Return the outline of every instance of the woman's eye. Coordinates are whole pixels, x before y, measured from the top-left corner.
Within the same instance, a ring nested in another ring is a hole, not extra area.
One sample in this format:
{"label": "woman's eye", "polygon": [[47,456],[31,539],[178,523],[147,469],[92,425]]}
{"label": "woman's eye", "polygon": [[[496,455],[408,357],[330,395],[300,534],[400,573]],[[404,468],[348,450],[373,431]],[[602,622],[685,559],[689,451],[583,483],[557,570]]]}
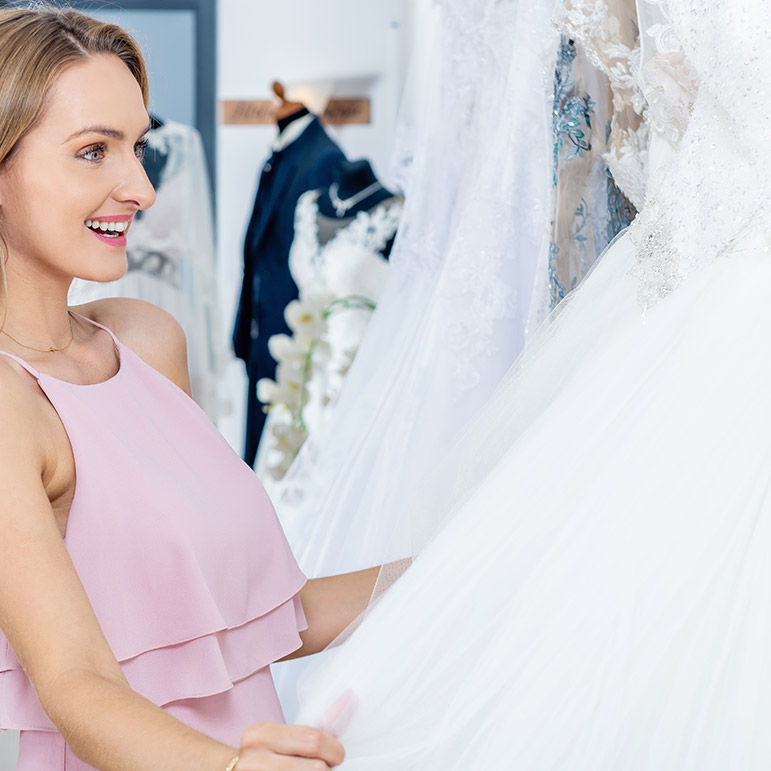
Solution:
{"label": "woman's eye", "polygon": [[87,161],[96,162],[102,160],[104,156],[104,148],[100,146],[88,149],[83,152],[80,157]]}
{"label": "woman's eye", "polygon": [[140,159],[144,157],[148,144],[147,140],[145,139],[137,142],[134,148],[135,155]]}

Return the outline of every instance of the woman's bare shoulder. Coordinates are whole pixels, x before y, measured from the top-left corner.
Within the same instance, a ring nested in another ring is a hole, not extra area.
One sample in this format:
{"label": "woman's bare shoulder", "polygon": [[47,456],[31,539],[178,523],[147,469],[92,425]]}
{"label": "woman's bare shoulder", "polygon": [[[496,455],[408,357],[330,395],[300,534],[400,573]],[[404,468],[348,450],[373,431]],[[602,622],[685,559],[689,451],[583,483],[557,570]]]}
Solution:
{"label": "woman's bare shoulder", "polygon": [[190,390],[187,362],[187,346],[184,332],[180,324],[171,314],[149,302],[131,298],[108,298],[84,304],[73,309],[79,313],[111,329],[121,342],[131,349],[149,364],[189,394]]}
{"label": "woman's bare shoulder", "polygon": [[45,413],[43,407],[44,399],[35,381],[19,364],[4,356],[0,356],[0,438],[6,441],[0,441],[0,461],[4,462],[22,455],[27,463],[34,458],[43,461],[40,438],[45,432]]}
{"label": "woman's bare shoulder", "polygon": [[36,401],[35,396],[41,394],[34,378],[19,364],[15,360],[0,354],[0,409],[9,414],[19,410],[26,411],[32,408]]}

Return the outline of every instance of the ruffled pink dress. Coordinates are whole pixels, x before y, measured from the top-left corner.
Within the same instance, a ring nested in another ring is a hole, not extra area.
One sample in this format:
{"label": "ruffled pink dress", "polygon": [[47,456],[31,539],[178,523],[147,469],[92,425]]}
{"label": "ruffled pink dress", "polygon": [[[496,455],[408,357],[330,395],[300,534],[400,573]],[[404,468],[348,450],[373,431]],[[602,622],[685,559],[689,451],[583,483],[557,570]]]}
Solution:
{"label": "ruffled pink dress", "polygon": [[[268,665],[301,646],[299,632],[307,627],[298,594],[305,580],[293,557],[268,496],[252,471],[232,450],[193,400],[113,337],[121,360],[118,373],[106,382],[79,386],[36,371],[22,360],[7,354],[33,375],[59,415],[71,441],[78,481],[67,525],[66,545],[109,643],[132,687],[179,719],[218,740],[237,746],[245,726],[258,721],[284,722]],[[18,771],[83,771],[92,768],[75,757],[40,706],[34,690],[5,638],[0,635],[0,728],[21,730]]]}

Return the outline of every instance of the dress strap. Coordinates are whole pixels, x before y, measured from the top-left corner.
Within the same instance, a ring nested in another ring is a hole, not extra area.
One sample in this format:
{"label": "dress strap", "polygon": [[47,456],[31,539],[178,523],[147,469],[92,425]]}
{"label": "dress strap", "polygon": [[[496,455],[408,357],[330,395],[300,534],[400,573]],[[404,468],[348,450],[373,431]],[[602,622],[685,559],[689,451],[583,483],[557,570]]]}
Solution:
{"label": "dress strap", "polygon": [[69,312],[70,314],[79,318],[107,332],[111,337],[116,345],[119,345],[119,341],[115,334],[107,327],[89,318],[70,309]]}
{"label": "dress strap", "polygon": [[25,361],[19,357],[13,354],[0,350],[0,355],[4,356],[13,360],[17,363],[37,380],[41,374]]}

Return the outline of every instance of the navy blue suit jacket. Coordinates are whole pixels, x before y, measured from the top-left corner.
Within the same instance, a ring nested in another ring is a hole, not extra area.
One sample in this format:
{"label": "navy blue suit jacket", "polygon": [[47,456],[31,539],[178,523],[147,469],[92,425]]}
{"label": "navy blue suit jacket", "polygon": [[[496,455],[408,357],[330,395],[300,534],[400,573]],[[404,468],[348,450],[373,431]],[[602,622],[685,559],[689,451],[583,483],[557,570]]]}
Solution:
{"label": "navy blue suit jacket", "polygon": [[290,332],[284,320],[284,310],[287,304],[298,296],[298,291],[289,271],[288,258],[294,235],[294,218],[297,201],[307,191],[330,186],[335,168],[346,157],[337,145],[327,134],[318,119],[314,118],[299,137],[282,150],[274,153],[263,168],[244,244],[244,276],[233,336],[235,354],[246,362],[249,385],[247,400],[247,420],[244,458],[247,463],[253,464],[265,419],[262,407],[256,397],[256,382],[262,377],[275,377],[276,363],[269,354],[267,343],[271,335]]}

